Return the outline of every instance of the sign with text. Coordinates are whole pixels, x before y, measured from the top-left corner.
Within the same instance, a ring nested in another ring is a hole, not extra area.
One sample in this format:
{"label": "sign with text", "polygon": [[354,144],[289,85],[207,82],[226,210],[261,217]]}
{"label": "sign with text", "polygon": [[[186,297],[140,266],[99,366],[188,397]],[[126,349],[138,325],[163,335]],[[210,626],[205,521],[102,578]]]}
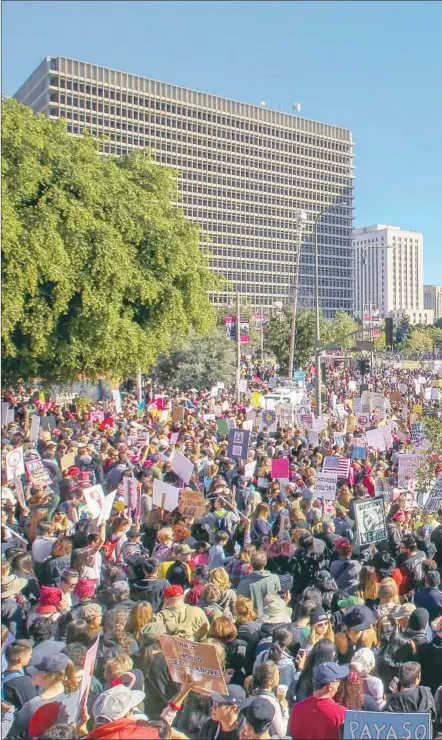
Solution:
{"label": "sign with text", "polygon": [[436,481],[435,485],[430,494],[425,504],[424,510],[432,513],[437,514],[442,505],[442,475],[439,475]]}
{"label": "sign with text", "polygon": [[227,457],[231,459],[231,460],[239,458],[245,460],[248,455],[250,432],[242,429],[234,428],[229,430]]}
{"label": "sign with text", "polygon": [[368,499],[354,500],[354,506],[357,536],[361,547],[370,544],[379,542],[387,539],[384,499],[382,496]]}
{"label": "sign with text", "polygon": [[271,474],[274,479],[281,478],[289,478],[289,462],[287,458],[272,458],[271,463]]}
{"label": "sign with text", "polygon": [[42,486],[44,487],[50,485],[52,481],[48,470],[44,466],[40,459],[33,459],[35,460],[30,460],[25,463],[26,470],[31,480],[33,486]]}
{"label": "sign with text", "polygon": [[215,646],[181,639],[177,637],[165,635],[159,635],[162,651],[172,679],[180,685],[187,676],[191,676],[193,683],[193,690],[205,694],[213,692],[227,695],[227,689]]}
{"label": "sign with text", "polygon": [[178,405],[174,405],[172,408],[172,423],[175,424],[180,423],[184,421],[185,411],[185,410],[184,406]]}
{"label": "sign with text", "polygon": [[19,476],[25,473],[23,446],[14,449],[7,453],[6,458],[6,478],[8,482],[12,480],[15,476]]}
{"label": "sign with text", "polygon": [[398,455],[398,486],[401,488],[406,488],[410,480],[415,478],[415,472],[418,465],[418,461],[419,459],[417,454],[408,454],[402,453]]}
{"label": "sign with text", "polygon": [[40,427],[40,417],[36,415],[32,415],[31,417],[30,440],[35,443],[36,443],[38,439],[38,435]]}
{"label": "sign with text", "polygon": [[276,404],[275,409],[278,419],[280,426],[284,427],[293,425],[294,413],[294,406],[289,403],[285,404]]}
{"label": "sign with text", "polygon": [[207,501],[201,492],[188,489],[183,489],[179,495],[179,510],[183,516],[197,519],[202,517],[206,513],[207,507]]}
{"label": "sign with text", "polygon": [[336,470],[336,474],[330,472],[326,473],[318,472],[316,479],[314,488],[315,496],[317,497],[329,499],[336,499],[336,494],[338,474]]}
{"label": "sign with text", "polygon": [[277,416],[276,411],[267,409],[262,411],[261,418],[261,429],[267,427],[269,432],[277,431]]}
{"label": "sign with text", "polygon": [[373,738],[380,740],[422,740],[428,740],[432,737],[431,726],[431,718],[429,713],[422,713],[368,712],[346,710],[342,737],[346,740],[365,740]]}

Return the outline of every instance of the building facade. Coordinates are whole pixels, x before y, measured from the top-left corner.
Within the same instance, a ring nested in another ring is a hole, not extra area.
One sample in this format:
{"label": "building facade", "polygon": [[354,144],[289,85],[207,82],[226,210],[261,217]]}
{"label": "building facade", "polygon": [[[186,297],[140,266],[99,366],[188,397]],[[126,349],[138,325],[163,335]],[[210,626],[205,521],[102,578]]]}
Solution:
{"label": "building facade", "polygon": [[353,245],[355,254],[356,276],[356,315],[361,316],[363,299],[366,312],[378,311],[381,318],[392,317],[398,322],[405,316],[408,316],[411,324],[433,324],[433,312],[425,309],[424,302],[423,275],[423,233],[404,230],[399,227],[379,224],[366,227],[356,228],[353,233]]}
{"label": "building facade", "polygon": [[320,304],[326,317],[332,317],[338,309],[354,311],[354,264],[351,238],[353,217],[353,153],[351,132],[346,129],[312,121],[256,105],[251,105],[63,57],[46,57],[15,95],[17,100],[52,119],[65,119],[68,132],[76,137],[87,131],[98,137],[106,137],[101,146],[104,153],[120,155],[150,146],[157,163],[174,168],[178,172],[183,208],[188,219],[201,225],[211,253],[211,268],[229,279],[229,288],[211,297],[219,305],[231,303],[239,290],[243,301],[265,311],[277,304],[291,302],[300,237],[295,212],[307,211],[307,221],[301,240],[298,306],[314,308],[314,243],[313,226],[315,215],[326,209],[319,223]]}
{"label": "building facade", "polygon": [[424,285],[424,308],[433,311],[435,320],[442,318],[442,286]]}

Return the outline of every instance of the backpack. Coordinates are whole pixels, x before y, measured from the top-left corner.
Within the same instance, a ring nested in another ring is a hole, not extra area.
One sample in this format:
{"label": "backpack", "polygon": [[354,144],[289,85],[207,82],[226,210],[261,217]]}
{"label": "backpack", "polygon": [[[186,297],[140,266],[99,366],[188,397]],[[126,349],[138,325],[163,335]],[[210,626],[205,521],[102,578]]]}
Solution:
{"label": "backpack", "polygon": [[4,693],[5,682],[6,683],[14,678],[18,677],[22,677],[24,675],[22,672],[18,671],[10,671],[12,672],[4,673],[2,675],[2,679],[1,696],[3,701],[6,701]]}
{"label": "backpack", "polygon": [[[191,627],[191,618],[188,622],[187,617],[190,615],[188,610],[193,608],[192,606],[186,605],[183,613],[178,614],[172,610],[166,607],[156,614],[161,618],[161,619],[166,629],[166,634],[181,638],[181,639],[193,641],[194,637]],[[174,626],[173,631],[171,631],[173,622]],[[171,615],[168,617],[167,612]]]}
{"label": "backpack", "polygon": [[230,536],[233,530],[233,526],[232,521],[228,515],[223,516],[219,517],[218,516],[215,522],[214,529],[216,531],[224,531]]}

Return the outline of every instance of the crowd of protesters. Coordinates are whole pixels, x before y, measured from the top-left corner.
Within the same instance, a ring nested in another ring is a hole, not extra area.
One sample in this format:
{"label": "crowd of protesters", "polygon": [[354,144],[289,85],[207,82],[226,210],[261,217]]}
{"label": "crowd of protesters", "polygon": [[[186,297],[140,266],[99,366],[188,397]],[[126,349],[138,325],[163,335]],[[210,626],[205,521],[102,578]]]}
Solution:
{"label": "crowd of protesters", "polygon": [[[415,418],[441,419],[440,401],[424,388],[440,387],[438,376],[422,370],[405,371],[387,365],[362,378],[354,368],[329,368],[321,413],[323,428],[313,437],[311,415],[306,411],[269,429],[263,422],[260,398],[277,382],[274,367],[244,362],[242,371],[249,388],[238,404],[234,391],[221,385],[203,392],[148,387],[142,404],[129,392],[116,401],[56,403],[34,388],[21,386],[3,391],[2,402],[15,412],[2,426],[2,593],[2,737],[10,738],[198,738],[224,740],[281,738],[331,740],[341,738],[346,710],[429,713],[434,735],[442,737],[442,511],[430,513],[419,507],[415,487],[399,488],[399,455],[414,451],[410,430]],[[214,645],[224,676],[227,694],[203,693],[190,675],[179,685],[173,681],[159,640],[162,634]],[[357,502],[379,495],[385,491],[386,539],[362,548],[355,525]],[[157,506],[152,499],[155,480],[202,493],[207,509],[197,519]],[[325,457],[349,458],[348,474],[337,479],[335,495],[326,500],[315,493],[315,483]],[[228,458],[228,433],[218,423],[223,418],[234,429],[253,421],[247,459]],[[100,522],[84,491],[97,484],[106,495],[117,490],[109,517]],[[367,425],[359,427],[353,401],[368,392],[384,397],[386,405],[369,409]],[[373,450],[365,442],[365,432],[387,422],[391,429],[391,446]],[[98,640],[98,650],[86,704],[81,703],[80,691],[87,652]],[[194,466],[186,486],[174,471],[173,456],[178,449]],[[27,470],[11,477],[6,463],[9,452],[22,447]],[[271,476],[273,458],[288,458],[290,476],[283,480]],[[137,507],[131,507],[123,479],[137,480]],[[49,478],[35,481],[29,461],[40,460]],[[308,375],[302,405],[311,410],[313,388]],[[31,421],[40,416],[39,436],[30,441]],[[434,460],[434,478],[442,473],[437,453]],[[353,457],[354,438],[365,454]],[[73,464],[61,469],[68,454]]]}

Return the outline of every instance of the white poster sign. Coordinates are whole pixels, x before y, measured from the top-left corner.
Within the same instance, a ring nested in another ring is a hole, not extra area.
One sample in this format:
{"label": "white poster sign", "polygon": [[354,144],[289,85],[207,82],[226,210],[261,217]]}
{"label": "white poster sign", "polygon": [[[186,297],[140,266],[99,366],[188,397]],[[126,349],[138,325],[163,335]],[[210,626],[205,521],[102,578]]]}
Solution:
{"label": "white poster sign", "polygon": [[40,417],[32,414],[31,421],[30,435],[30,439],[33,443],[37,443],[38,437],[40,426]]}
{"label": "white poster sign", "polygon": [[377,428],[370,430],[366,430],[366,439],[368,446],[376,450],[386,451],[385,442],[384,437],[382,432],[382,428],[377,427]]}
{"label": "white poster sign", "polygon": [[338,473],[327,472],[327,473],[318,472],[314,488],[314,496],[329,499],[336,499],[336,493]]}
{"label": "white poster sign", "polygon": [[93,519],[99,518],[102,511],[103,506],[105,502],[105,496],[101,485],[99,483],[98,485],[92,486],[83,490],[83,494],[87,505],[91,513]]}
{"label": "white poster sign", "polygon": [[13,480],[14,476],[18,477],[25,473],[24,459],[23,446],[14,449],[7,453],[6,458],[6,475],[7,481]]}
{"label": "white poster sign", "polygon": [[189,460],[178,450],[176,450],[172,458],[171,463],[171,467],[174,472],[187,484],[189,483],[194,467],[193,463]]}
{"label": "white poster sign", "polygon": [[178,507],[179,495],[179,489],[155,478],[153,488],[153,504],[168,511],[173,511]]}

